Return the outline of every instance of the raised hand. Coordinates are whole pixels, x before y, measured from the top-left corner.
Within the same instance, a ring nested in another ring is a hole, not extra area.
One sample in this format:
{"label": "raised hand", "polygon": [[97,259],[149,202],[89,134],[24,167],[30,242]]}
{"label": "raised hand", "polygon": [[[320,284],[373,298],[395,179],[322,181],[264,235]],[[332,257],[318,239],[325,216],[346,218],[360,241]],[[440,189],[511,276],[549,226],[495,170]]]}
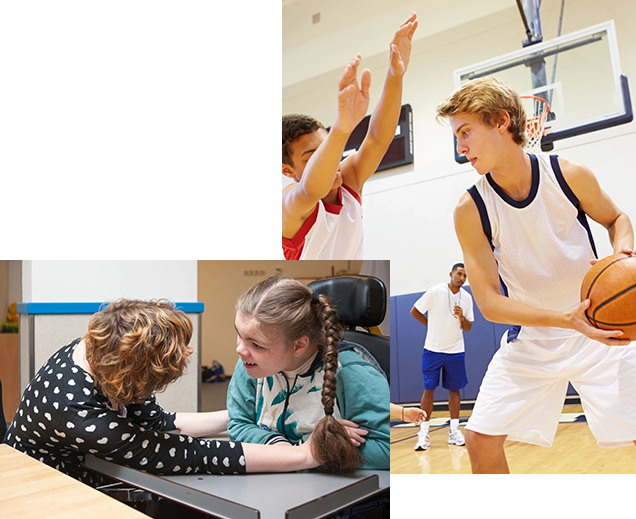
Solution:
{"label": "raised hand", "polygon": [[394,37],[390,45],[390,58],[389,73],[400,78],[406,71],[410,61],[412,46],[412,39],[415,31],[418,25],[417,15],[414,11],[409,16],[396,32]]}
{"label": "raised hand", "polygon": [[337,117],[332,129],[338,130],[350,134],[366,114],[368,109],[370,100],[369,91],[371,80],[371,73],[369,69],[365,69],[362,71],[359,85],[357,78],[357,70],[361,60],[361,56],[359,53],[351,63],[347,65],[339,84],[338,105],[338,112]]}

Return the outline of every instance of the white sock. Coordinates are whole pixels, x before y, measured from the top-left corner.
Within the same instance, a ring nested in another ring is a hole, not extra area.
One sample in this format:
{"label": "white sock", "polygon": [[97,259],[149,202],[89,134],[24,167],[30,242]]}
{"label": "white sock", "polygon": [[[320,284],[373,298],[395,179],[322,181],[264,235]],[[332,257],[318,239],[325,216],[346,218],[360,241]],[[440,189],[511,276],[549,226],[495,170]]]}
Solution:
{"label": "white sock", "polygon": [[425,434],[428,434],[429,430],[429,422],[427,421],[420,423],[420,431]]}
{"label": "white sock", "polygon": [[451,431],[457,431],[459,428],[459,419],[451,419],[450,422],[450,427]]}

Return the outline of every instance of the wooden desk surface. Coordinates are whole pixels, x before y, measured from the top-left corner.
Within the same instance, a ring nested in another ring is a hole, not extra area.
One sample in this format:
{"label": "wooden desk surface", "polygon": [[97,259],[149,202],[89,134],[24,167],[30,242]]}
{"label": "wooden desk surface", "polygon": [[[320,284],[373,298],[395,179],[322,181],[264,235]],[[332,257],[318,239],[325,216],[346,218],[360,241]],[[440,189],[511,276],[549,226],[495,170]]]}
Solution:
{"label": "wooden desk surface", "polygon": [[69,519],[93,519],[118,517],[116,519],[147,519],[147,516],[132,508],[105,495],[97,490],[82,483],[4,444],[0,444],[0,508],[3,517],[18,517],[22,519],[60,518]]}

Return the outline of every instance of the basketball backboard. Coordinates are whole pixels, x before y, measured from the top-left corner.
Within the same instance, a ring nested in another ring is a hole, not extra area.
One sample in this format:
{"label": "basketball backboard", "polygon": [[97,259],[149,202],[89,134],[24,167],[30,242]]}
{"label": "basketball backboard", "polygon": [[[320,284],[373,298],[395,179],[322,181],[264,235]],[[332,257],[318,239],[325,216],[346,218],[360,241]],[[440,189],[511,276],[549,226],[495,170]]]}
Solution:
{"label": "basketball backboard", "polygon": [[[511,86],[521,95],[531,95],[544,98],[550,107],[546,130],[541,142],[542,151],[551,151],[555,141],[630,122],[633,116],[628,81],[621,73],[619,56],[614,21],[612,20],[555,39],[530,45],[520,50],[465,67],[454,71],[454,80],[456,88],[473,79],[481,77],[495,77]],[[466,158],[455,151],[456,162],[466,162]]]}

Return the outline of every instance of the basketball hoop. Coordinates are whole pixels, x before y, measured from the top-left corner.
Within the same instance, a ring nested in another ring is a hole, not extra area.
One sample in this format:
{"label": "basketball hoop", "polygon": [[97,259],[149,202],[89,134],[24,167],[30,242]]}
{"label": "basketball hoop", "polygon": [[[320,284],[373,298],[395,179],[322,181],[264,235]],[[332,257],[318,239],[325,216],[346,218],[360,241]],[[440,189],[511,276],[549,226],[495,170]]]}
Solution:
{"label": "basketball hoop", "polygon": [[527,115],[526,134],[528,141],[524,148],[527,152],[541,152],[541,140],[545,134],[545,126],[550,109],[547,101],[542,98],[534,96],[520,96],[521,100],[524,106]]}

